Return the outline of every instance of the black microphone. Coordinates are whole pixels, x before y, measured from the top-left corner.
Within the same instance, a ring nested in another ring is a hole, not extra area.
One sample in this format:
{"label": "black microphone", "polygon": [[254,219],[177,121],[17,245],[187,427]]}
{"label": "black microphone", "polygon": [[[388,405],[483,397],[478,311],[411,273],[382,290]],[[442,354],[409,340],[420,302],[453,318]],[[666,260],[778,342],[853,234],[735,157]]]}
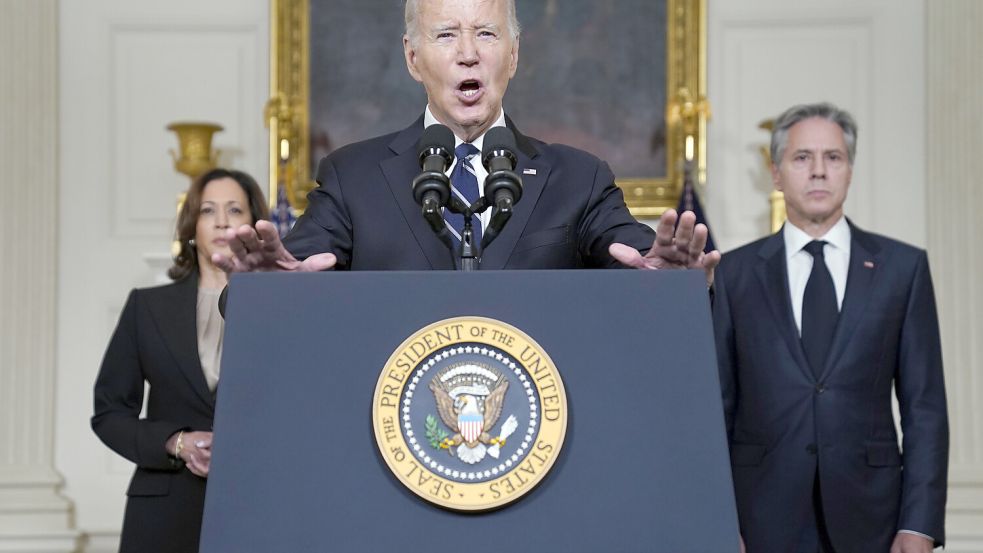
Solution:
{"label": "black microphone", "polygon": [[440,232],[445,226],[441,210],[450,200],[451,183],[445,172],[452,162],[455,142],[453,132],[445,125],[435,124],[425,129],[418,144],[419,160],[422,171],[413,181],[412,190],[415,201],[422,206],[423,215],[435,232]]}
{"label": "black microphone", "polygon": [[481,246],[482,250],[490,244],[499,234],[513,213],[513,206],[522,198],[522,180],[514,171],[517,161],[515,152],[517,148],[514,133],[506,127],[492,127],[483,138],[482,162],[488,173],[484,185],[485,202],[494,208],[486,230],[483,234]]}
{"label": "black microphone", "polygon": [[514,171],[517,160],[515,152],[517,148],[514,133],[506,127],[493,127],[486,134],[483,140],[482,162],[488,173],[484,187],[484,193],[496,210],[504,209],[509,210],[513,204],[518,203],[522,195],[522,186],[521,179]]}

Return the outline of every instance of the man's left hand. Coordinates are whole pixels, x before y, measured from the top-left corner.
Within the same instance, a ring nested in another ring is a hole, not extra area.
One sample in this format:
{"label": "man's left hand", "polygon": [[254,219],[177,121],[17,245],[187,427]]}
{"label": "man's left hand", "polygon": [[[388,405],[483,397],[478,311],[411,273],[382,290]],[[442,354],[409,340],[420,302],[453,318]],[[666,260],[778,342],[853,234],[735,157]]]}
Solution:
{"label": "man's left hand", "polygon": [[934,543],[926,537],[909,533],[899,532],[896,536],[890,549],[890,553],[930,553],[934,548]]}
{"label": "man's left hand", "polygon": [[701,269],[705,270],[708,288],[713,283],[714,269],[720,261],[721,255],[716,249],[708,253],[703,252],[707,242],[708,230],[704,224],[696,224],[696,215],[689,210],[680,215],[673,209],[669,209],[661,216],[656,229],[656,237],[652,247],[646,255],[642,256],[638,250],[621,243],[614,243],[609,248],[609,252],[614,258],[627,267],[641,269]]}

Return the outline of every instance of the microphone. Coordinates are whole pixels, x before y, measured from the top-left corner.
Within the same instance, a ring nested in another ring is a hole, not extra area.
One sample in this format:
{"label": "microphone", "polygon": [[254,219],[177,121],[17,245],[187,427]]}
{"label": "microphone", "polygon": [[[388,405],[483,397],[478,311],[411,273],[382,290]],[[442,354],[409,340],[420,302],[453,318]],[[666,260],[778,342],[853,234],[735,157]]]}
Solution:
{"label": "microphone", "polygon": [[434,231],[438,233],[445,228],[442,209],[450,199],[451,182],[445,173],[453,160],[454,140],[453,132],[445,125],[435,124],[425,129],[418,144],[419,160],[422,171],[412,182],[413,199],[422,206],[423,215]]}
{"label": "microphone", "polygon": [[494,207],[488,226],[483,234],[481,246],[482,250],[490,244],[499,234],[513,213],[513,207],[522,197],[522,183],[520,178],[514,171],[517,161],[515,153],[517,148],[514,133],[506,127],[493,127],[486,134],[483,140],[482,162],[488,173],[484,186],[485,201]]}
{"label": "microphone", "polygon": [[488,173],[485,181],[484,192],[496,211],[504,209],[511,210],[511,206],[519,201],[522,195],[522,186],[521,179],[514,171],[517,160],[514,152],[517,148],[514,133],[506,127],[494,127],[486,133],[483,141],[482,162]]}

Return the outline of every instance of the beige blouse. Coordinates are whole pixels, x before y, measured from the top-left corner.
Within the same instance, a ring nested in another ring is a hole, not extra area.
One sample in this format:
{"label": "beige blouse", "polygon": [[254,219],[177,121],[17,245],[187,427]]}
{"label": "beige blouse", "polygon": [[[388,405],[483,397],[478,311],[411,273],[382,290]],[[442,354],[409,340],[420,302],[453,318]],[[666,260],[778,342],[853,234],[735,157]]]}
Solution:
{"label": "beige blouse", "polygon": [[218,301],[222,290],[199,288],[197,300],[197,337],[199,358],[209,390],[214,392],[218,384],[223,343],[224,319],[219,312]]}

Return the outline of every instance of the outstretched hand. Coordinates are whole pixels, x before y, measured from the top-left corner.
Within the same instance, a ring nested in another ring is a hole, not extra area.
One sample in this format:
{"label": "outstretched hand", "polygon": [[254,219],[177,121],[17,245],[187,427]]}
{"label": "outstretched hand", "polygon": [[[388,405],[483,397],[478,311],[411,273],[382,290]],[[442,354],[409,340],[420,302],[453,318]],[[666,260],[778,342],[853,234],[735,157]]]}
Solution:
{"label": "outstretched hand", "polygon": [[212,257],[212,262],[226,273],[260,271],[288,271],[311,272],[332,269],[336,262],[336,255],[329,253],[323,253],[311,256],[301,262],[287,251],[280,239],[276,227],[270,221],[260,220],[254,226],[245,225],[227,231],[227,240],[233,255],[227,256],[215,252]]}
{"label": "outstretched hand", "polygon": [[614,258],[627,267],[641,269],[702,269],[706,272],[707,285],[712,286],[715,266],[719,263],[721,255],[718,251],[704,252],[708,237],[708,228],[703,224],[696,224],[696,215],[689,210],[678,216],[674,209],[669,209],[662,214],[656,229],[656,237],[652,247],[644,257],[638,250],[624,244],[618,243],[611,244],[608,251]]}

